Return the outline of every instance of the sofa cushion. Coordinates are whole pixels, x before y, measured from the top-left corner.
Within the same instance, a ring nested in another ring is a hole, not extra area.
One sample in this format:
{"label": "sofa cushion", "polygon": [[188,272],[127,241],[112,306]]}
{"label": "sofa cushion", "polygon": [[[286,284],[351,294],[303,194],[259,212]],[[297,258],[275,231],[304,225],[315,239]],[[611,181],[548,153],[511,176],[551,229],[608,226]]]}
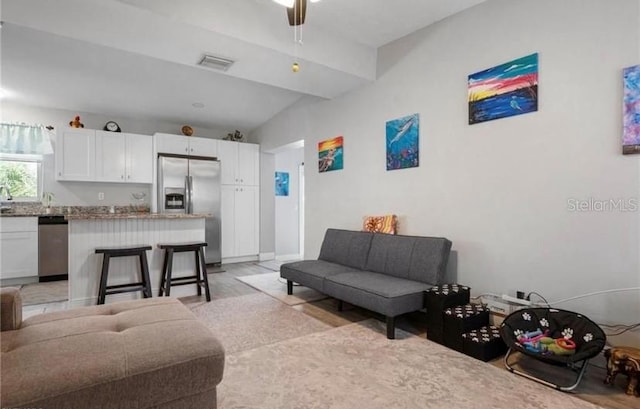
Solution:
{"label": "sofa cushion", "polygon": [[431,287],[427,284],[383,274],[365,271],[354,271],[329,276],[325,278],[324,289],[325,293],[336,298],[377,312],[389,316],[396,316],[404,313],[418,310],[424,307],[424,292]]}
{"label": "sofa cushion", "polygon": [[381,234],[375,234],[372,240],[365,270],[435,285],[443,283],[452,242],[444,238],[409,236],[393,236]]}
{"label": "sofa cushion", "polygon": [[128,407],[148,408],[184,397],[212,391],[222,378],[224,363],[224,349],[206,326],[175,298],[152,298],[141,300],[82,308],[35,316],[24,321],[21,329],[1,333],[1,349],[2,403],[9,407],[85,408],[98,403],[103,407],[123,408]]}
{"label": "sofa cushion", "polygon": [[280,268],[280,273],[281,277],[320,291],[323,291],[324,278],[337,274],[350,272],[358,270],[338,264],[329,262],[322,260],[307,260],[283,264]]}
{"label": "sofa cushion", "polygon": [[2,331],[19,329],[22,321],[22,304],[20,290],[14,287],[5,287],[0,289],[0,330]]}
{"label": "sofa cushion", "polygon": [[372,238],[375,234],[367,232],[362,232],[334,229],[327,229],[318,259],[339,264],[361,270],[365,269]]}

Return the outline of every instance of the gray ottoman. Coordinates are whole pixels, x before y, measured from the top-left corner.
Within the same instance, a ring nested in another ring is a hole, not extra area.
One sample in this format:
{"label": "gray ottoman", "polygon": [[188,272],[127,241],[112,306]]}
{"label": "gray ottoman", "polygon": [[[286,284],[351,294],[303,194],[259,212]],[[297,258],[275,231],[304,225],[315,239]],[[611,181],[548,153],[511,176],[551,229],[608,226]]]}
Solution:
{"label": "gray ottoman", "polygon": [[[3,407],[23,407],[81,409],[96,407],[107,408],[216,408],[216,387],[222,379],[224,364],[224,349],[207,327],[177,300],[168,298],[151,298],[140,300],[80,308],[34,316],[22,322],[15,314],[0,334],[2,387],[1,398]],[[17,305],[14,311],[20,311],[20,297],[17,291],[2,289],[2,306]]]}

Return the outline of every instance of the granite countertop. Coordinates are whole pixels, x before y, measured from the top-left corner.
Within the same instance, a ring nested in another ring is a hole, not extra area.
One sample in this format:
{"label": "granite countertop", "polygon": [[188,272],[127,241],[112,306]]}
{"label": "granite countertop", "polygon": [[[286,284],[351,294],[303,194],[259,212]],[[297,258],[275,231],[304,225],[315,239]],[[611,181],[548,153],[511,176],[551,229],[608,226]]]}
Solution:
{"label": "granite countertop", "polygon": [[173,214],[151,213],[108,213],[104,214],[81,214],[65,215],[65,220],[93,220],[98,219],[102,220],[115,219],[184,219],[205,218],[210,216],[207,214]]}
{"label": "granite countertop", "polygon": [[39,203],[21,202],[14,203],[3,203],[3,207],[7,206],[11,209],[4,210],[0,213],[0,217],[28,217],[51,216],[64,216],[66,220],[114,219],[188,219],[209,217],[211,215],[205,214],[166,214],[150,213],[149,207],[145,206],[132,205],[126,206],[54,206],[47,208]]}

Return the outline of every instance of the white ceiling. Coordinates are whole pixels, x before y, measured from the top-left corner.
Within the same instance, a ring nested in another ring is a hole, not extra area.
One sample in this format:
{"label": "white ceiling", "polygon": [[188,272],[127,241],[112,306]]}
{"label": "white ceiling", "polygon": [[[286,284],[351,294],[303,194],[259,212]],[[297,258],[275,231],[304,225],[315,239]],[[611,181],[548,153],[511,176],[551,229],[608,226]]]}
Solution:
{"label": "white ceiling", "polygon": [[[1,0],[1,58],[2,88],[8,90],[16,102],[29,105],[90,112],[118,116],[154,118],[206,127],[250,130],[257,127],[304,96],[332,98],[376,80],[376,48],[484,0],[326,0],[308,5],[307,20],[301,30],[302,44],[294,44],[294,30],[288,26],[285,9],[269,0],[16,0]],[[195,65],[205,52],[233,59],[237,62],[225,74]],[[303,69],[297,74],[292,73],[291,64],[297,60]],[[197,101],[206,106],[199,109],[191,105]]]}

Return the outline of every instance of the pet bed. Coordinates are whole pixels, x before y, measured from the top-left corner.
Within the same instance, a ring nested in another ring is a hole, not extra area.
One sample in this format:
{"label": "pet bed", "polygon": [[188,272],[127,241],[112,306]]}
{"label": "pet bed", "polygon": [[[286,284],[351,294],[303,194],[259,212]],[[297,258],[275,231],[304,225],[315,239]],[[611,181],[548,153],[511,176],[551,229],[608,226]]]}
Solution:
{"label": "pet bed", "polygon": [[[571,311],[549,308],[526,308],[514,312],[505,318],[500,329],[501,336],[509,348],[504,360],[505,367],[511,372],[562,391],[570,391],[576,388],[584,375],[588,361],[602,351],[606,342],[606,336],[598,325],[583,315]],[[509,363],[509,358],[513,351],[517,351],[525,355],[536,359],[548,364],[567,367],[577,372],[577,378],[572,385],[562,386],[513,368]]]}

